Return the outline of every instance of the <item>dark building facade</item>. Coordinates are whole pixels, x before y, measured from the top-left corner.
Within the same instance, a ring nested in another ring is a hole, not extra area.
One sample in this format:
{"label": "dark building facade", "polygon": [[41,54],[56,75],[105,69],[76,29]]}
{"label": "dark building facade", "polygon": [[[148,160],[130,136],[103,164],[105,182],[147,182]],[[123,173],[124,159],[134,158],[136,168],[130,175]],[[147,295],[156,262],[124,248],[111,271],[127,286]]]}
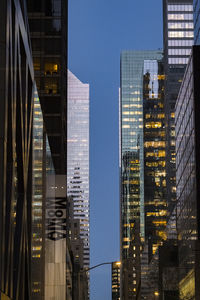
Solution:
{"label": "dark building facade", "polygon": [[28,14],[32,48],[33,60],[36,82],[42,109],[44,118],[45,125],[48,137],[56,174],[66,174],[66,144],[67,140],[66,136],[67,100],[67,1],[63,0],[27,0]]}
{"label": "dark building facade", "polygon": [[193,43],[193,6],[192,0],[163,0],[163,26],[164,48],[164,70],[166,78],[165,85],[165,103],[166,125],[166,145],[167,163],[166,168],[168,176],[167,177],[167,198],[170,213],[173,209],[176,201],[175,156],[175,134],[174,115],[175,105],[178,94],[184,74]]}
{"label": "dark building facade", "polygon": [[0,237],[1,241],[0,252],[0,299],[31,299],[31,236],[32,192],[32,159],[33,143],[32,139],[33,121],[34,91],[35,91],[34,74],[28,32],[28,26],[25,1],[2,0],[0,4],[0,53],[0,78],[1,76],[0,87],[1,98],[0,107],[0,175],[1,179],[0,190]]}
{"label": "dark building facade", "polygon": [[199,161],[200,154],[198,145],[200,136],[199,125],[199,114],[200,110],[199,101],[199,95],[200,51],[200,46],[193,46],[192,55],[189,60],[177,100],[175,114],[176,142],[176,167],[177,201],[177,227],[179,246],[179,296],[181,300],[184,299],[200,299],[200,267],[199,262],[200,246],[200,237],[199,192],[200,194],[199,180],[200,176]]}
{"label": "dark building facade", "polygon": [[[2,100],[0,104],[0,172],[1,179],[0,190],[0,237],[1,241],[0,252],[0,299],[24,300],[33,299],[50,299],[51,295],[55,299],[72,299],[72,263],[68,245],[66,241],[66,201],[66,175],[55,175],[54,163],[57,167],[56,172],[65,172],[66,164],[61,171],[52,157],[45,126],[39,98],[35,81],[28,22],[26,7],[26,1],[10,0],[0,2],[0,20],[1,24],[0,33],[0,61],[1,67],[0,74],[1,78],[0,91]],[[66,147],[63,152],[59,146],[60,156],[66,156]],[[62,224],[59,228],[58,233],[58,224]]]}

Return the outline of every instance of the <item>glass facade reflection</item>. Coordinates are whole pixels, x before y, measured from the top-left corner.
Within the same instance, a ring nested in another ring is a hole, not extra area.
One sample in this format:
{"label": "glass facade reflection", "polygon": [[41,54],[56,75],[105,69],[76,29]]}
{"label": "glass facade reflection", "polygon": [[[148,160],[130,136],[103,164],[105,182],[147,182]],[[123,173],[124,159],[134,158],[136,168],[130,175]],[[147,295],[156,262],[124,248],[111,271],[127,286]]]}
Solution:
{"label": "glass facade reflection", "polygon": [[176,171],[177,193],[177,226],[179,245],[179,279],[180,299],[199,299],[200,295],[199,260],[199,240],[200,236],[199,231],[199,185],[199,149],[198,145],[200,136],[199,131],[199,84],[200,46],[193,46],[193,54],[190,58],[183,80],[177,100],[175,115],[176,143]]}
{"label": "glass facade reflection", "polygon": [[163,17],[164,49],[164,70],[166,78],[165,83],[165,103],[166,125],[166,170],[168,175],[166,179],[167,189],[167,199],[170,212],[172,212],[174,208],[176,200],[176,191],[175,158],[175,134],[174,113],[175,105],[178,94],[191,51],[191,47],[193,43],[193,0],[163,0]]}
{"label": "glass facade reflection", "polygon": [[67,146],[68,150],[67,157],[67,194],[73,198],[74,218],[80,220],[80,236],[84,244],[84,248],[83,263],[84,267],[89,267],[90,244],[89,239],[90,234],[89,223],[89,85],[81,82],[75,75],[68,71],[68,117],[67,115],[68,123],[68,133]]}
{"label": "glass facade reflection", "polygon": [[165,79],[162,61],[154,60],[144,60],[143,91],[144,139],[144,192],[145,214],[145,235],[148,242],[149,261],[156,251],[166,237],[165,229],[166,227],[167,209],[166,188],[166,148],[165,122],[164,99],[164,81]]}
{"label": "glass facade reflection", "polygon": [[39,299],[42,297],[44,284],[43,253],[43,195],[44,197],[43,188],[44,184],[43,179],[43,168],[44,156],[43,148],[44,144],[43,137],[43,118],[40,103],[37,91],[35,87],[34,95],[33,118],[33,188],[32,211],[32,269],[32,299]]}
{"label": "glass facade reflection", "polygon": [[32,195],[33,183],[32,179],[33,173],[32,157],[33,149],[33,141],[32,137],[33,127],[34,88],[35,86],[28,27],[26,16],[26,1],[2,0],[0,4],[0,17],[1,21],[0,32],[0,79],[0,147],[0,242],[0,299],[6,299],[25,300],[31,298],[31,267],[32,251],[31,247],[32,235]]}
{"label": "glass facade reflection", "polygon": [[[141,269],[140,257],[142,244],[145,239],[145,209],[144,186],[144,127],[143,112],[144,108],[143,93],[143,85],[144,67],[144,61],[153,60],[162,60],[162,55],[161,51],[124,51],[121,55],[121,72],[120,117],[120,127],[121,169],[121,249],[122,271],[122,295],[123,299],[133,299],[138,292],[140,283]],[[155,88],[155,93],[159,91],[158,82],[156,79]],[[149,91],[152,97],[153,91]]]}
{"label": "glass facade reflection", "polygon": [[200,1],[198,0],[193,0],[194,10],[194,43],[195,45],[199,45],[200,43]]}

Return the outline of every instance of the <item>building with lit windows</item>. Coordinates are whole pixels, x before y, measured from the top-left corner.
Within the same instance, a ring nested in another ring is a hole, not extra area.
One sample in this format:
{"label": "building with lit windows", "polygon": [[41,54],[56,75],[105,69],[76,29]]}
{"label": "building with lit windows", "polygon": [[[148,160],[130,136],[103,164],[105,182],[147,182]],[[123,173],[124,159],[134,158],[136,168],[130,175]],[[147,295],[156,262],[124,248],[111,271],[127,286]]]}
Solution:
{"label": "building with lit windows", "polygon": [[163,83],[164,79],[162,63],[162,51],[124,51],[121,55],[121,72],[120,107],[120,135],[121,163],[120,167],[121,173],[121,194],[120,198],[121,210],[121,251],[122,273],[121,277],[122,287],[121,295],[123,299],[136,299],[140,293],[141,281],[141,253],[146,237],[152,237],[151,248],[150,246],[149,255],[155,251],[164,235],[163,231],[166,225],[166,199],[165,195],[166,191],[165,150],[165,134],[163,90]]}
{"label": "building with lit windows", "polygon": [[66,174],[66,136],[67,132],[66,128],[67,120],[67,51],[67,9],[68,1],[66,0],[27,0],[28,19],[30,32],[35,78],[43,114],[45,126],[48,137],[56,174]]}
{"label": "building with lit windows", "polygon": [[178,94],[184,74],[193,43],[193,0],[163,0],[163,17],[164,59],[164,70],[166,78],[165,85],[165,103],[166,125],[166,145],[167,163],[166,167],[168,176],[167,177],[167,195],[169,210],[172,211],[174,207],[176,200],[175,156],[175,136],[174,113],[175,105]]}
{"label": "building with lit windows", "polygon": [[164,99],[164,81],[165,79],[162,60],[144,60],[143,91],[143,100],[144,150],[144,192],[145,214],[145,236],[148,241],[149,260],[150,262],[152,256],[156,251],[163,240],[167,238],[165,233],[167,212],[166,194],[166,149],[165,122]]}
{"label": "building with lit windows", "polygon": [[84,253],[83,254],[83,264],[84,268],[88,268],[90,263],[89,258],[90,254],[89,229],[89,85],[81,82],[73,73],[68,70],[68,113],[67,117],[68,121],[67,129],[68,131],[67,146],[68,150],[67,157],[67,195],[73,199],[74,209],[74,218],[80,221],[80,236],[83,242]]}
{"label": "building with lit windows", "polygon": [[200,209],[199,204],[200,191],[199,180],[200,176],[199,159],[200,155],[199,150],[199,141],[200,137],[199,124],[199,113],[200,109],[199,102],[200,85],[199,84],[200,62],[200,46],[193,46],[192,50],[192,54],[189,60],[178,97],[175,110],[176,149],[176,173],[177,195],[177,226],[179,245],[179,296],[181,300],[200,299],[200,256],[200,217],[199,213]]}
{"label": "building with lit windows", "polygon": [[33,152],[36,150],[33,140],[33,122],[35,122],[34,106],[35,96],[35,85],[30,43],[25,2],[21,1],[6,0],[2,0],[0,4],[0,17],[1,21],[0,32],[0,41],[1,45],[0,50],[0,74],[1,78],[0,85],[1,102],[0,107],[0,176],[1,180],[0,189],[0,238],[1,242],[0,251],[0,299],[8,299],[23,300],[30,299],[31,293],[31,261],[32,255],[31,242],[32,236],[31,232],[32,228],[31,220],[32,210],[32,195],[34,188],[33,182],[34,172]]}
{"label": "building with lit windows", "polygon": [[[35,300],[44,299],[72,299],[72,263],[66,236],[67,231],[66,224],[66,208],[67,204],[66,191],[66,177],[64,173],[66,166],[62,169],[62,175],[57,175],[55,171],[61,170],[52,155],[46,130],[42,108],[35,81],[26,4],[26,1],[2,0],[0,6],[0,16],[1,21],[0,34],[1,43],[0,52],[1,75],[0,90],[2,100],[0,106],[0,129],[1,133],[0,146],[0,172],[1,176],[0,195],[0,218],[1,222],[0,233],[1,244],[0,251],[0,299],[27,300],[31,299]],[[66,150],[59,157],[66,154]],[[66,287],[66,276],[68,281]]]}
{"label": "building with lit windows", "polygon": [[112,300],[120,300],[120,272],[121,262],[113,262],[112,265]]}

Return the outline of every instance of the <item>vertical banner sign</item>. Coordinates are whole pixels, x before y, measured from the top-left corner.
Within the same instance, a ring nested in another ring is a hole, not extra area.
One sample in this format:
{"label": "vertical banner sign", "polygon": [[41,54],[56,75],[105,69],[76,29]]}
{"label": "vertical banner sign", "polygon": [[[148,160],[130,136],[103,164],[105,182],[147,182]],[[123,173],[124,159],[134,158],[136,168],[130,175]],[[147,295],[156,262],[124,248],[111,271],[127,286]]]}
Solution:
{"label": "vertical banner sign", "polygon": [[47,191],[46,195],[45,216],[45,229],[46,233],[45,242],[45,300],[66,300],[66,220],[66,203],[67,199],[66,194],[66,175],[48,175],[47,180]]}

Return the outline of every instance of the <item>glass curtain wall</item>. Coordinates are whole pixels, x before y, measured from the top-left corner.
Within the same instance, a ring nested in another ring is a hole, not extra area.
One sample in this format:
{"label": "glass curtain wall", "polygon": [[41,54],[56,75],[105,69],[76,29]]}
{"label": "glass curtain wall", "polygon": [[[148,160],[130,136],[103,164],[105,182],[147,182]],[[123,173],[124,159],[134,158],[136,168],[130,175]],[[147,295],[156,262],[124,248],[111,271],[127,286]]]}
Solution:
{"label": "glass curtain wall", "polygon": [[141,266],[140,257],[143,243],[145,240],[145,215],[144,192],[144,158],[143,105],[143,87],[144,65],[144,60],[152,59],[161,60],[162,56],[161,51],[124,51],[121,55],[121,69],[120,104],[120,144],[121,151],[120,155],[121,159],[121,195],[120,199],[121,211],[121,250],[122,272],[122,295],[123,299],[133,299],[138,293],[140,288]]}

